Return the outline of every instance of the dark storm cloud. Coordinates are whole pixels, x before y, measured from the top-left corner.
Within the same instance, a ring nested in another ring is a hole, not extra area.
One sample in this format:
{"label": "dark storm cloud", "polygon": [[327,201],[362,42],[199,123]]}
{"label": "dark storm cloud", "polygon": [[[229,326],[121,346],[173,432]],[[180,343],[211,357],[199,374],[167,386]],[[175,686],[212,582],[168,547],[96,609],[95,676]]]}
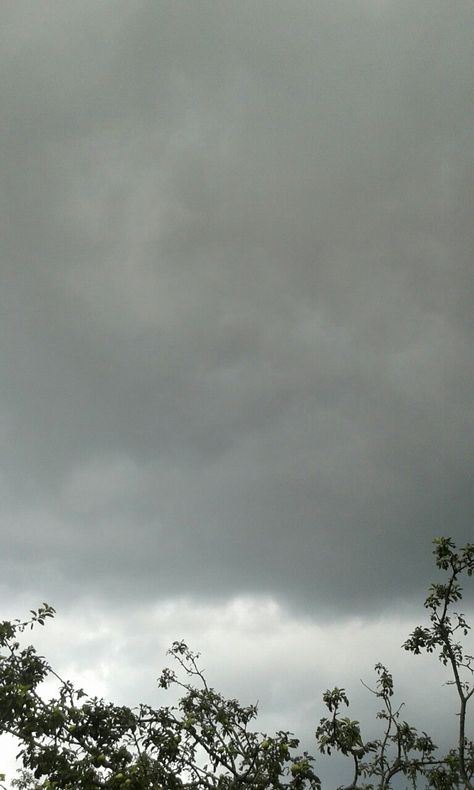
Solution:
{"label": "dark storm cloud", "polygon": [[431,536],[451,532],[461,540],[471,537],[473,436],[472,340],[473,6],[466,2],[351,2],[221,3],[4,4],[1,82],[4,129],[2,149],[1,427],[5,460],[3,476],[6,577],[27,584],[31,568],[46,567],[53,585],[161,595],[174,589],[219,597],[241,591],[268,593],[333,608],[383,603],[425,585]]}

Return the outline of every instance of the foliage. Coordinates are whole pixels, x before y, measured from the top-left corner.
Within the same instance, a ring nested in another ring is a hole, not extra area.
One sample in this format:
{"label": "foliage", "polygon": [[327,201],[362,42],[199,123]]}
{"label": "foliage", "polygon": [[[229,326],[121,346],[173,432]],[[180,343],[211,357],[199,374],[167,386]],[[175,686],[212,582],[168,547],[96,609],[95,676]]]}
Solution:
{"label": "foliage", "polygon": [[[21,746],[18,756],[24,766],[12,784],[20,790],[232,790],[245,787],[257,790],[320,790],[321,784],[313,769],[313,758],[307,753],[298,754],[299,741],[290,732],[280,731],[270,737],[251,728],[258,714],[255,706],[242,706],[236,699],[227,699],[208,684],[198,664],[199,657],[183,642],[175,642],[169,651],[179,670],[164,669],[158,684],[164,689],[177,687],[182,695],[178,704],[156,709],[144,704],[134,708],[112,704],[86,694],[58,676],[32,646],[22,647],[20,634],[54,616],[54,609],[45,603],[26,620],[0,622],[0,732],[14,734]],[[429,614],[429,625],[417,627],[402,646],[412,653],[437,653],[441,662],[448,668],[459,699],[459,723],[456,745],[442,757],[429,735],[414,728],[401,718],[402,705],[394,705],[394,685],[391,673],[381,664],[375,664],[376,685],[368,690],[380,700],[381,737],[371,741],[364,740],[359,722],[341,714],[350,703],[344,689],[327,690],[322,698],[329,714],[320,721],[315,738],[321,753],[339,752],[352,762],[352,779],[345,790],[384,790],[398,786],[396,776],[410,787],[429,787],[441,790],[460,787],[474,789],[474,744],[466,736],[466,710],[474,691],[472,683],[473,657],[465,652],[461,639],[469,635],[469,626],[463,614],[452,611],[463,595],[459,580],[463,574],[471,576],[474,569],[474,545],[469,544],[458,550],[449,537],[434,540],[437,567],[448,574],[446,583],[433,583],[424,604]],[[58,683],[57,695],[47,701],[41,693],[42,682],[52,676]]]}
{"label": "foliage", "polygon": [[452,612],[452,606],[461,600],[462,594],[459,578],[464,572],[470,577],[474,570],[474,544],[468,544],[457,552],[453,539],[441,537],[434,540],[434,551],[437,567],[449,574],[445,584],[433,583],[424,604],[429,613],[430,625],[416,628],[404,644],[404,649],[415,654],[437,652],[441,663],[451,669],[452,679],[447,682],[456,686],[459,700],[459,724],[457,744],[446,756],[440,757],[430,736],[424,732],[420,733],[401,718],[402,705],[393,706],[394,686],[392,675],[380,662],[375,667],[377,678],[375,689],[368,689],[381,701],[381,708],[376,717],[384,723],[381,737],[375,741],[363,742],[359,722],[340,715],[341,705],[349,705],[345,690],[336,688],[326,692],[323,698],[332,716],[321,720],[316,735],[320,751],[326,754],[335,749],[352,758],[354,770],[353,779],[347,788],[360,788],[384,790],[391,787],[396,776],[403,776],[411,787],[425,786],[443,790],[460,787],[474,789],[474,744],[465,737],[467,705],[474,693],[474,686],[469,681],[473,673],[473,657],[465,653],[459,636],[468,636],[469,627],[463,614]]}
{"label": "foliage", "polygon": [[[319,787],[319,780],[312,771],[310,756],[294,754],[299,741],[283,730],[272,737],[252,731],[249,726],[256,716],[255,706],[243,707],[235,700],[228,700],[208,685],[197,663],[198,657],[182,642],[175,642],[169,651],[183,671],[185,680],[180,680],[174,672],[166,668],[158,682],[165,689],[173,685],[180,687],[183,695],[177,706],[154,709],[144,704],[134,709],[108,703],[101,699],[88,697],[82,689],[76,690],[71,683],[62,680],[32,647],[21,648],[17,636],[27,628],[52,616],[55,610],[45,603],[27,622],[6,622],[0,625],[0,645],[4,651],[0,658],[0,730],[14,735],[21,741],[20,757],[26,770],[15,783],[20,790],[35,786],[47,790],[107,788],[118,790],[194,788],[225,790],[233,787],[313,789]],[[59,695],[46,702],[40,694],[39,685],[51,673],[59,680]]]}

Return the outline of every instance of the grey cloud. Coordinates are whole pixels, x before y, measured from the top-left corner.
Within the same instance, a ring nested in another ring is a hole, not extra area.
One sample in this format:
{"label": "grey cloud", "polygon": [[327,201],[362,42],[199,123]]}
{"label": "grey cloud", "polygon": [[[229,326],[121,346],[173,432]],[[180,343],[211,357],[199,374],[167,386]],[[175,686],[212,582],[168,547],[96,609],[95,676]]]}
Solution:
{"label": "grey cloud", "polygon": [[[92,4],[6,4],[2,78],[6,132],[3,143],[2,364],[1,422],[5,459],[5,527],[12,584],[22,563],[47,563],[53,592],[90,585],[109,594],[162,595],[174,582],[191,594],[221,597],[246,589],[332,610],[373,606],[418,592],[429,571],[429,539],[435,534],[453,532],[461,541],[471,536],[472,400],[472,52],[469,28],[473,7],[460,1],[454,11],[440,2],[351,3],[246,3],[226,7],[216,3]],[[28,528],[36,511],[40,527]]]}

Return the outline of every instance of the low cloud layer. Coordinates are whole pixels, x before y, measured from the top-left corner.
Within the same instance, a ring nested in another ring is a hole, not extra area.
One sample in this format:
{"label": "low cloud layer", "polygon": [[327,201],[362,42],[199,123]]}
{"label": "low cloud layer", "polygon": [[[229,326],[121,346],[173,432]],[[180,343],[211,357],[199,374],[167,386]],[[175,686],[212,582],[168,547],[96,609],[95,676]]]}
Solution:
{"label": "low cloud layer", "polygon": [[22,589],[57,604],[87,593],[108,602],[149,601],[184,595],[196,601],[221,601],[244,594],[270,597],[314,616],[374,613],[421,596],[430,574],[430,539],[440,533],[465,541],[472,535],[473,398],[472,321],[473,178],[472,29],[472,2],[349,0],[345,2],[178,3],[5,3],[2,9],[2,230],[0,312],[2,478],[2,580],[7,590]]}

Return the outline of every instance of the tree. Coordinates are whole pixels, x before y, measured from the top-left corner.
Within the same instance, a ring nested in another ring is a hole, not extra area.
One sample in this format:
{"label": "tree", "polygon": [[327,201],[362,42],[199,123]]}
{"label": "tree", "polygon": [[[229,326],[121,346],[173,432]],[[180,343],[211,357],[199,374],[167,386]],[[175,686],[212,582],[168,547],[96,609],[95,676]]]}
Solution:
{"label": "tree", "polygon": [[[209,685],[199,666],[199,657],[182,642],[175,642],[170,651],[179,671],[164,669],[159,682],[161,688],[179,687],[182,697],[177,705],[155,709],[144,704],[134,708],[114,705],[87,694],[59,676],[33,646],[21,646],[22,633],[54,616],[54,609],[45,603],[25,621],[7,621],[0,624],[0,733],[12,733],[20,742],[19,758],[24,768],[12,783],[20,790],[231,790],[246,788],[257,790],[319,790],[322,784],[313,769],[313,759],[307,752],[298,753],[299,741],[290,732],[280,731],[271,737],[251,729],[257,714],[256,706],[242,706],[236,699],[227,699]],[[320,721],[315,738],[321,753],[340,752],[350,760],[352,777],[345,790],[389,790],[399,776],[412,787],[474,789],[474,743],[466,737],[467,706],[474,693],[472,682],[474,658],[464,651],[462,639],[469,635],[469,626],[463,614],[452,611],[463,595],[459,580],[462,575],[472,576],[474,568],[474,544],[458,549],[449,537],[434,540],[436,566],[448,575],[446,582],[432,584],[425,605],[430,617],[428,625],[417,627],[404,644],[405,651],[435,653],[450,672],[450,682],[455,686],[459,701],[459,727],[455,746],[442,756],[428,734],[419,732],[401,718],[401,707],[394,704],[394,680],[386,667],[377,663],[375,688],[366,687],[380,700],[381,737],[372,741],[364,740],[359,722],[341,714],[349,702],[345,689],[335,688],[322,695],[329,714]],[[56,696],[46,701],[41,694],[41,683],[52,675],[59,685]]]}

